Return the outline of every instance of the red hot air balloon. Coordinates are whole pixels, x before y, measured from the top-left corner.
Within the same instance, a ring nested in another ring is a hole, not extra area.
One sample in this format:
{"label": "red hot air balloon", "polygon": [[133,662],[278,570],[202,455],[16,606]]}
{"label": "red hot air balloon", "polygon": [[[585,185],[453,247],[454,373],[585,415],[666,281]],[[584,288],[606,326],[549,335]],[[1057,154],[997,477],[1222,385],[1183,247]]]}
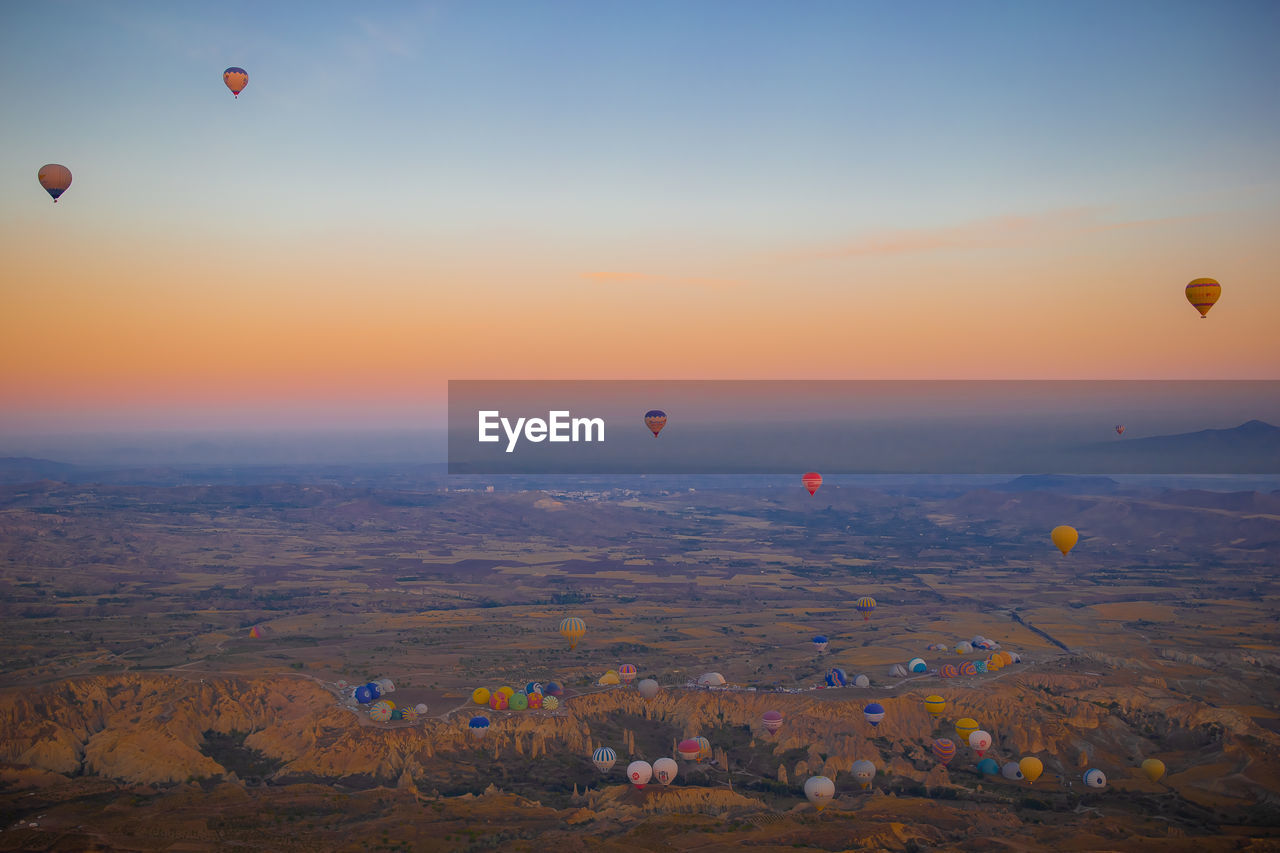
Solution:
{"label": "red hot air balloon", "polygon": [[656,409],[646,412],[644,419],[644,423],[653,433],[656,439],[668,420],[665,412]]}
{"label": "red hot air balloon", "polygon": [[776,733],[781,727],[783,723],[783,716],[781,712],[774,710],[764,712],[762,718],[762,722],[765,729],[771,734]]}
{"label": "red hot air balloon", "polygon": [[1115,430],[1118,435],[1123,435],[1126,429],[1124,425],[1116,425]]}
{"label": "red hot air balloon", "polygon": [[810,495],[814,495],[818,489],[822,484],[822,476],[816,472],[807,472],[802,477],[802,482],[805,488],[809,491]]}

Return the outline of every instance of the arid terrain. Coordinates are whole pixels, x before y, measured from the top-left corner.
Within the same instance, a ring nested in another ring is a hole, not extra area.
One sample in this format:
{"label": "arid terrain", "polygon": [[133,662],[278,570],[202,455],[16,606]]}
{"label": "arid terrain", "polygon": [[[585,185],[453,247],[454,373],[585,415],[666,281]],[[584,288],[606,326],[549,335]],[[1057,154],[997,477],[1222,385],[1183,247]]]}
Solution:
{"label": "arid terrain", "polygon": [[[1280,494],[1076,481],[859,487],[852,476],[809,495],[796,482],[578,482],[558,487],[441,477],[413,483],[315,478],[284,484],[71,484],[50,480],[0,485],[0,850],[644,850],[783,849],[996,850],[1279,850],[1280,838]],[[967,744],[943,767],[928,748],[962,717],[973,717],[995,740],[989,754],[1001,763],[1036,755],[1046,768],[1035,784],[979,775]],[[481,711],[468,703],[472,689],[536,681],[566,685],[557,711]],[[633,790],[622,773],[629,760],[674,757],[677,741],[699,734],[713,743],[711,760],[681,763],[672,785]],[[986,657],[928,650],[982,634],[1023,659],[996,672],[941,679],[937,667]],[[350,697],[350,686],[391,677],[398,706],[428,705],[423,719],[375,724]],[[598,677],[625,662],[664,688],[648,701],[631,686],[597,687]],[[815,773],[834,779],[837,798],[818,814],[801,789]],[[870,677],[870,687],[814,690],[831,666]],[[1063,557],[1047,537],[1058,523],[1077,527],[1081,542]],[[588,632],[573,651],[556,629],[566,615],[585,619]],[[862,792],[849,770],[861,758],[879,768],[870,790]],[[690,689],[685,683],[710,670],[724,674],[727,690]],[[619,763],[604,775],[590,761],[596,745],[615,748]],[[898,679],[888,668],[922,656],[931,671]],[[1167,764],[1167,776],[1151,783],[1137,767],[1152,756]],[[937,692],[948,704],[937,722],[924,711],[922,698]],[[760,723],[764,711],[781,710],[786,721],[775,736]],[[869,701],[884,705],[885,720],[873,729],[861,712]],[[1089,767],[1106,773],[1107,788],[1088,789],[1080,779]],[[480,741],[467,730],[473,712],[493,723]],[[879,602],[867,621],[852,606],[861,595]],[[831,638],[825,654],[810,642],[815,633]]]}

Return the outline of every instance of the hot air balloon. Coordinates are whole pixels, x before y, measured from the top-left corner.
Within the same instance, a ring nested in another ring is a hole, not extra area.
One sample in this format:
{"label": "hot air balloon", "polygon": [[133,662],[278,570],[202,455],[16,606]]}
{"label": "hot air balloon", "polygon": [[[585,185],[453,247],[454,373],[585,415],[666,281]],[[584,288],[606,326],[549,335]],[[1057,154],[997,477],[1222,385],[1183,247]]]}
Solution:
{"label": "hot air balloon", "polygon": [[635,665],[627,663],[619,666],[617,672],[623,684],[629,684],[633,682],[637,674],[637,670]]}
{"label": "hot air balloon", "polygon": [[869,677],[864,674],[857,674],[853,680],[853,685],[858,688],[866,688],[870,686],[870,682]]}
{"label": "hot air balloon", "polygon": [[1040,759],[1033,756],[1029,756],[1021,759],[1018,765],[1023,777],[1031,784],[1039,778],[1043,771],[1043,764]]}
{"label": "hot air balloon", "polygon": [[1101,771],[1097,769],[1090,769],[1083,774],[1083,780],[1086,786],[1099,789],[1106,787],[1107,782],[1105,774]]}
{"label": "hot air balloon", "polygon": [[1014,762],[1010,761],[1002,766],[1001,773],[1004,778],[1015,781],[1022,780],[1023,776],[1019,762]]}
{"label": "hot air balloon", "polygon": [[1213,278],[1197,278],[1188,283],[1185,289],[1186,298],[1200,313],[1202,318],[1207,318],[1207,314],[1220,297],[1221,291],[1221,285]]}
{"label": "hot air balloon", "polygon": [[656,439],[667,422],[667,416],[665,412],[656,409],[646,412],[644,419],[644,423],[652,432]]}
{"label": "hot air balloon", "polygon": [[916,657],[910,660],[907,665],[908,670],[913,673],[923,673],[927,671],[927,663],[921,658]]}
{"label": "hot air balloon", "polygon": [[540,693],[527,694],[527,705],[529,709],[534,710],[542,709],[544,705],[544,696]]}
{"label": "hot air balloon", "polygon": [[864,621],[869,621],[869,615],[877,607],[875,599],[867,596],[858,599],[855,603],[855,609],[859,612],[863,614]]}
{"label": "hot air balloon", "polygon": [[660,689],[660,685],[654,679],[643,679],[637,685],[637,690],[644,699],[651,699],[656,696]]}
{"label": "hot air balloon", "polygon": [[415,711],[420,715],[425,715],[428,711],[428,706],[424,703],[420,703],[415,706]]}
{"label": "hot air balloon", "polygon": [[845,686],[847,682],[846,673],[839,667],[830,669],[826,675],[825,680],[826,684],[833,687],[840,686]]}
{"label": "hot air balloon", "polygon": [[1010,663],[1021,663],[1022,660],[1020,654],[1015,652],[1010,653]]}
{"label": "hot air balloon", "polygon": [[883,706],[878,703],[869,703],[864,708],[864,715],[866,719],[873,727],[877,727],[884,718],[886,712]]}
{"label": "hot air balloon", "polygon": [[599,678],[597,684],[601,686],[607,686],[618,685],[622,682],[619,673],[613,670],[609,670]]}
{"label": "hot air balloon", "polygon": [[821,635],[813,637],[813,641],[816,651],[820,653],[825,651],[828,646],[828,637]]}
{"label": "hot air balloon", "polygon": [[264,639],[271,636],[273,632],[269,626],[265,625],[258,625],[251,628],[250,633],[250,637],[254,639]]}
{"label": "hot air balloon", "polygon": [[502,686],[497,688],[497,692],[505,696],[508,700],[514,695],[515,691],[512,687],[508,686]]}
{"label": "hot air balloon", "polygon": [[1000,766],[994,759],[988,758],[983,758],[978,763],[976,768],[979,773],[985,775],[994,775],[1000,773]]}
{"label": "hot air balloon", "polygon": [[973,648],[972,644],[967,641],[962,641],[956,645],[954,650],[956,654],[968,654],[972,652]]}
{"label": "hot air balloon", "polygon": [[361,704],[368,704],[374,701],[376,697],[374,695],[367,684],[358,686],[354,689],[353,696],[356,701]]}
{"label": "hot air balloon", "polygon": [[708,759],[712,757],[712,746],[709,740],[703,736],[699,736],[693,739],[699,744],[699,750],[698,761],[700,762],[704,759]]}
{"label": "hot air balloon", "polygon": [[854,762],[851,766],[851,773],[855,779],[859,782],[864,791],[869,788],[877,772],[875,764],[872,761],[863,759]]}
{"label": "hot air balloon", "polygon": [[984,659],[971,662],[976,673],[981,674],[988,672],[987,662]]}
{"label": "hot air balloon", "polygon": [[997,671],[1005,666],[1004,659],[998,655],[994,655],[985,662],[988,672]]}
{"label": "hot air balloon", "polygon": [[1061,525],[1051,530],[1051,538],[1055,546],[1058,547],[1064,556],[1070,552],[1078,542],[1079,536],[1077,531],[1072,527],[1065,525]]}
{"label": "hot air balloon", "polygon": [[962,743],[967,743],[972,732],[978,730],[979,726],[976,720],[967,717],[957,720],[955,726],[955,730]]}
{"label": "hot air balloon", "polygon": [[544,696],[553,696],[558,697],[563,694],[563,687],[558,683],[553,681],[545,683],[543,691]]}
{"label": "hot air balloon", "polygon": [[652,765],[653,773],[653,777],[661,784],[665,786],[669,784],[676,776],[678,772],[678,764],[672,759],[668,757],[663,757],[656,760]]}
{"label": "hot air balloon", "polygon": [[802,477],[802,482],[804,486],[809,492],[813,496],[822,484],[822,476],[816,472],[807,472]]}
{"label": "hot air balloon", "polygon": [[470,720],[468,725],[473,738],[480,739],[484,737],[490,725],[488,718],[483,716],[473,716]]}
{"label": "hot air balloon", "polygon": [[631,762],[627,769],[627,777],[637,789],[643,789],[652,777],[653,771],[652,767],[648,762],[641,760]]}
{"label": "hot air balloon", "polygon": [[613,767],[616,762],[617,757],[615,751],[609,747],[601,746],[594,751],[592,758],[593,763],[601,773],[606,773]]}
{"label": "hot air balloon", "polygon": [[507,710],[509,707],[509,697],[500,691],[496,691],[491,694],[489,701],[489,707],[494,710]]}
{"label": "hot air balloon", "polygon": [[936,720],[943,712],[945,708],[945,702],[944,698],[938,695],[930,695],[924,699],[924,706],[926,711]]}
{"label": "hot air balloon", "polygon": [[381,678],[376,681],[382,694],[384,695],[393,693],[397,690],[392,679],[388,678]]}
{"label": "hot air balloon", "polygon": [[528,709],[528,698],[526,693],[516,692],[508,699],[508,706],[511,711],[520,711]]}
{"label": "hot air balloon", "polygon": [[970,746],[976,753],[980,759],[988,748],[989,749],[992,743],[992,737],[988,732],[979,729],[970,732],[967,739]]}
{"label": "hot air balloon", "polygon": [[474,704],[482,706],[487,705],[490,699],[490,692],[487,688],[481,687],[477,687],[471,695],[471,700]]}
{"label": "hot air balloon", "polygon": [[939,676],[943,678],[953,678],[958,676],[958,670],[954,665],[946,664],[939,669]]}
{"label": "hot air balloon", "polygon": [[974,661],[963,661],[957,669],[958,674],[962,676],[969,676],[976,675],[978,671]]}
{"label": "hot air balloon", "polygon": [[237,99],[240,92],[247,86],[248,76],[244,69],[237,67],[230,67],[225,70],[223,76],[224,83]]}
{"label": "hot air balloon", "polygon": [[390,720],[395,706],[387,700],[380,700],[371,704],[369,708],[369,715],[372,720],[384,723]]}
{"label": "hot air balloon", "polygon": [[60,164],[47,164],[38,169],[38,182],[49,193],[55,204],[61,195],[68,189],[72,182],[72,176],[70,170]]}
{"label": "hot air balloon", "polygon": [[762,723],[765,729],[771,734],[776,733],[781,727],[783,723],[783,716],[781,712],[774,710],[764,712],[762,716]]}
{"label": "hot air balloon", "polygon": [[947,738],[938,738],[933,741],[931,745],[931,749],[935,757],[941,764],[946,765],[951,761],[954,756],[956,751],[956,747],[954,742]]}
{"label": "hot air balloon", "polygon": [[1165,763],[1158,759],[1150,758],[1145,760],[1141,764],[1141,769],[1150,781],[1157,782],[1162,778],[1166,771]]}
{"label": "hot air balloon", "polygon": [[559,628],[559,633],[570,641],[570,650],[574,649],[580,639],[584,636],[586,628],[585,622],[581,618],[575,617],[568,617],[561,621]]}
{"label": "hot air balloon", "polygon": [[1125,431],[1126,427],[1123,425],[1116,425],[1115,430],[1118,435],[1122,436]]}
{"label": "hot air balloon", "polygon": [[710,672],[702,675],[698,678],[697,683],[703,686],[722,686],[726,684],[724,676],[718,672]]}
{"label": "hot air balloon", "polygon": [[1013,653],[1006,651],[1001,651],[997,654],[1002,660],[1005,666],[1011,665],[1015,661],[1015,657]]}
{"label": "hot air balloon", "polygon": [[698,760],[701,752],[701,745],[695,738],[687,738],[679,743],[677,749],[678,753],[683,760]]}
{"label": "hot air balloon", "polygon": [[542,700],[542,709],[550,711],[554,711],[558,708],[560,703],[556,696],[552,695],[545,695]]}
{"label": "hot air balloon", "polygon": [[821,812],[834,796],[835,790],[834,782],[825,776],[812,776],[804,782],[804,792],[808,800],[813,803],[817,811]]}
{"label": "hot air balloon", "polygon": [[908,674],[907,669],[901,664],[893,664],[889,670],[889,676],[896,678],[905,678]]}
{"label": "hot air balloon", "polygon": [[544,691],[542,683],[534,681],[536,682],[528,682],[525,686],[524,691],[526,695],[538,694],[542,694]]}

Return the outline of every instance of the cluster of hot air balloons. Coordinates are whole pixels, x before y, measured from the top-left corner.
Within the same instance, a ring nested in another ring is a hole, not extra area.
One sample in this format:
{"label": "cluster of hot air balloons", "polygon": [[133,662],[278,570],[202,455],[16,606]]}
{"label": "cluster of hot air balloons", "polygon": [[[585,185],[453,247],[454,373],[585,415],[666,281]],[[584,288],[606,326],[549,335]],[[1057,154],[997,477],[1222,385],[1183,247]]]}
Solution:
{"label": "cluster of hot air balloons", "polygon": [[471,695],[471,702],[478,706],[486,706],[494,710],[522,711],[527,710],[540,710],[553,711],[558,709],[560,704],[559,696],[563,695],[563,687],[556,682],[534,682],[528,682],[522,690],[503,685],[493,690],[483,687],[475,688]]}
{"label": "cluster of hot air balloons", "polygon": [[381,678],[353,688],[351,696],[358,704],[366,708],[369,718],[375,722],[383,723],[395,721],[415,722],[428,711],[427,705],[420,703],[414,706],[398,707],[394,701],[386,697],[397,690],[391,678]]}

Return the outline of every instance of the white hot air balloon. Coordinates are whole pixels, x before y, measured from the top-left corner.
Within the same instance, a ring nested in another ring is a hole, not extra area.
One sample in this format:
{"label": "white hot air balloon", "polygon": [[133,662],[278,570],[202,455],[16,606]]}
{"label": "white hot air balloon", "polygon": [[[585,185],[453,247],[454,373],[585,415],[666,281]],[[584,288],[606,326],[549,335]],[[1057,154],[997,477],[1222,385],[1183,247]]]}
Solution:
{"label": "white hot air balloon", "polygon": [[651,780],[653,773],[653,768],[648,762],[641,760],[637,760],[628,765],[627,772],[628,780],[638,789],[643,789],[646,784]]}
{"label": "white hot air balloon", "polygon": [[651,699],[656,696],[660,689],[660,685],[654,679],[643,679],[637,683],[637,690],[644,699]]}
{"label": "white hot air balloon", "polygon": [[851,773],[865,791],[869,788],[877,772],[875,764],[869,760],[862,759],[854,762],[851,767]]}
{"label": "white hot air balloon", "polygon": [[1019,763],[1011,761],[1003,765],[1001,772],[1004,778],[1015,781],[1022,781],[1023,775]]}
{"label": "white hot air balloon", "polygon": [[977,754],[981,758],[986,750],[990,748],[992,742],[992,738],[990,734],[983,730],[976,730],[970,733],[968,740],[970,746]]}
{"label": "white hot air balloon", "polygon": [[1098,789],[1105,788],[1107,783],[1106,777],[1104,773],[1097,769],[1089,769],[1083,776],[1084,783],[1089,787]]}
{"label": "white hot air balloon", "polygon": [[676,776],[678,771],[678,764],[672,759],[668,757],[664,757],[656,760],[652,765],[653,777],[657,781],[664,786],[669,785]]}
{"label": "white hot air balloon", "polygon": [[817,811],[822,811],[835,795],[835,786],[831,779],[824,776],[813,776],[806,780],[803,787],[807,799],[814,804]]}

